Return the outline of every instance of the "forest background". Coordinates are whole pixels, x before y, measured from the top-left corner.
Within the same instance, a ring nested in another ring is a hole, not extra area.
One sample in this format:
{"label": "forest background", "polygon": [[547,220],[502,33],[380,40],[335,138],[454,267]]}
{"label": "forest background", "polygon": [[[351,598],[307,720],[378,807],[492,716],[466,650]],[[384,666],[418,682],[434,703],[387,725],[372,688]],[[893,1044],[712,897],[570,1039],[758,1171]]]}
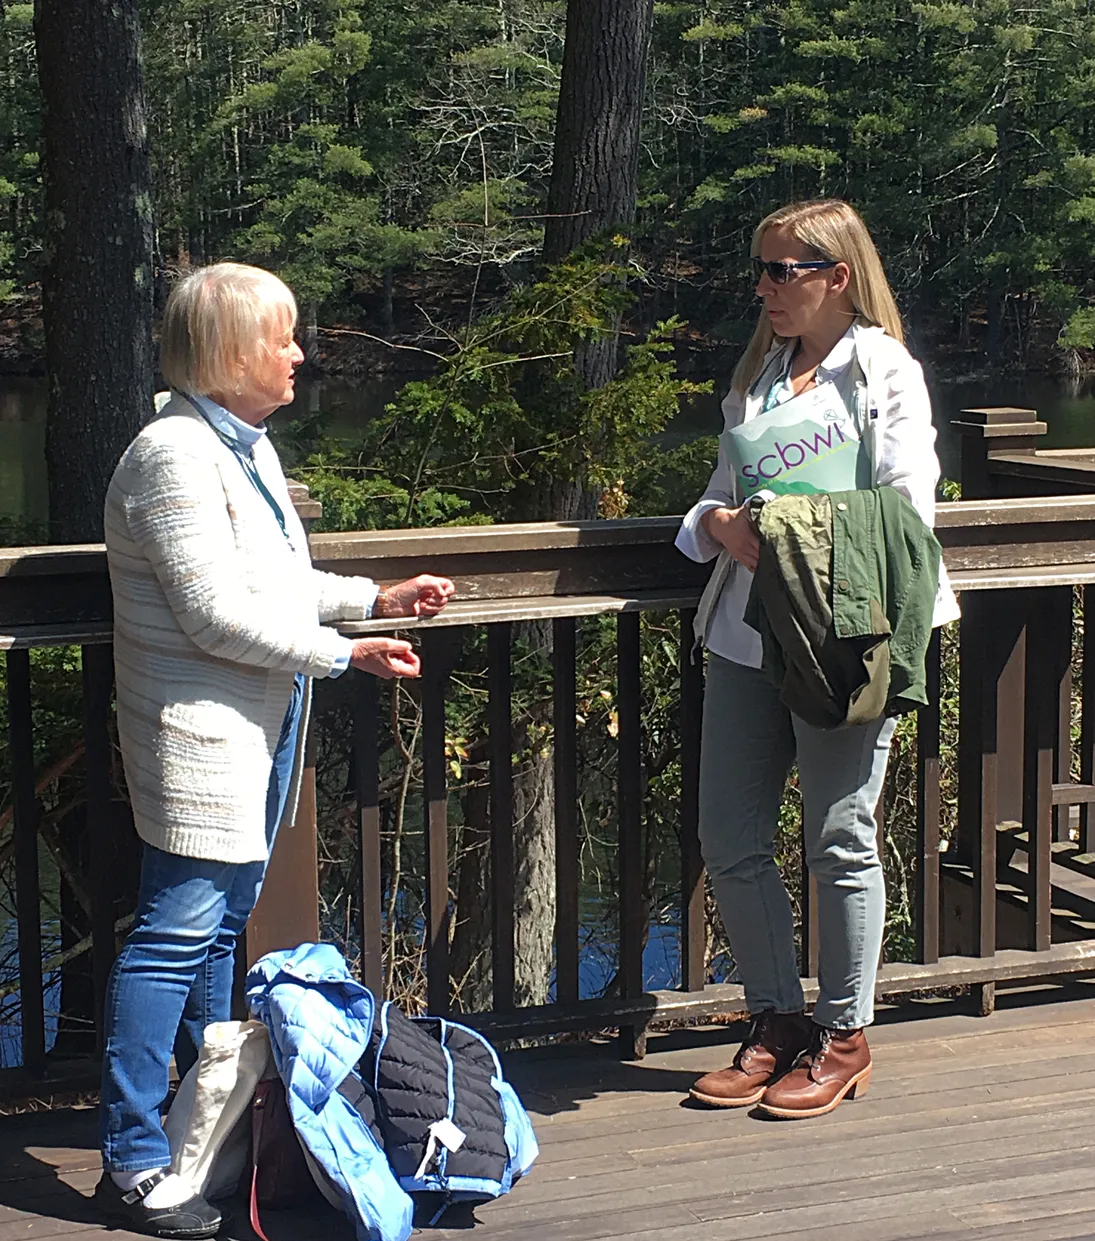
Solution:
{"label": "forest background", "polygon": [[[875,235],[920,358],[950,373],[1090,369],[1095,337],[1095,0],[933,2],[788,0],[666,3],[620,0],[620,46],[599,53],[621,76],[598,87],[638,178],[604,216],[613,229],[573,252],[554,174],[584,121],[559,103],[567,52],[600,36],[581,22],[582,2],[438,0],[128,0],[117,8],[140,20],[151,180],[130,179],[132,246],[147,224],[153,304],[161,308],[173,278],[193,264],[233,257],[277,270],[297,293],[310,366],[352,377],[392,368],[408,380],[355,444],[329,438],[321,417],[282,430],[281,454],[324,504],[323,529],[667,513],[704,483],[714,450],[710,439],[668,452],[650,446],[686,399],[740,352],[756,318],[748,260],[751,231],[767,211],[791,199],[831,194],[854,202]],[[3,4],[0,20],[0,366],[41,366],[40,288],[50,244],[41,186],[42,113],[32,4]],[[465,1009],[490,1002],[486,635],[470,633],[453,655],[447,707],[453,992]],[[518,1002],[543,1003],[552,990],[553,871],[550,634],[532,624],[516,629],[513,657]],[[612,623],[599,620],[580,626],[578,702],[583,893],[583,995],[616,986],[616,690]],[[675,930],[681,777],[678,618],[643,617],[643,881],[648,943],[666,951],[645,981],[672,984],[677,966],[661,929]],[[395,686],[384,704],[381,740],[387,988],[412,1005],[422,1001],[421,703],[413,686]],[[42,785],[44,859],[58,887],[46,897],[51,949],[64,957],[74,996],[87,923],[68,878],[80,870],[79,651],[35,651],[37,763],[63,774]],[[321,683],[317,729],[323,929],[357,954],[358,862],[348,684]],[[907,953],[912,929],[912,720],[899,731],[887,792],[888,955]],[[123,445],[147,401],[139,388],[120,412],[107,368],[89,367],[90,413],[55,398],[50,415],[59,454],[77,431],[111,469],[118,451],[96,434],[102,425]],[[135,310],[104,304],[94,309],[132,351],[129,373],[150,365]],[[93,483],[61,524],[59,541],[96,538],[101,496]],[[791,785],[780,848],[787,875],[799,875],[796,793]],[[955,655],[949,636],[944,667],[944,755],[953,742]],[[95,69],[139,97],[137,62],[109,59]],[[713,915],[707,944],[711,978],[734,974]],[[51,500],[70,496],[61,455],[50,459]],[[0,896],[11,909],[10,850],[0,834]],[[69,1013],[59,1027],[70,1043],[88,1036],[87,1016]],[[45,15],[64,21],[60,0],[39,0],[39,58]],[[65,104],[66,79],[53,75],[53,105]],[[78,114],[81,79],[73,68],[70,104]],[[69,366],[65,390],[80,392],[82,373]],[[952,823],[953,782],[943,788]]]}
{"label": "forest background", "polygon": [[[830,194],[853,200],[873,230],[920,353],[975,366],[1077,364],[1076,348],[1095,345],[1095,38],[1090,0],[846,0],[706,0],[655,4],[643,117],[638,210],[632,238],[639,330],[673,313],[688,321],[693,340],[739,346],[751,323],[750,232],[767,209],[796,198]],[[527,279],[541,252],[567,6],[557,0],[288,0],[140,0],[153,177],[154,265],[161,303],[171,276],[186,265],[229,256],[275,268],[291,283],[312,326],[344,325],[404,337],[430,330],[424,311],[446,323],[465,315],[471,290],[487,296]],[[0,290],[15,297],[34,291],[41,277],[40,104],[35,74],[31,4],[7,3],[0,28]]]}

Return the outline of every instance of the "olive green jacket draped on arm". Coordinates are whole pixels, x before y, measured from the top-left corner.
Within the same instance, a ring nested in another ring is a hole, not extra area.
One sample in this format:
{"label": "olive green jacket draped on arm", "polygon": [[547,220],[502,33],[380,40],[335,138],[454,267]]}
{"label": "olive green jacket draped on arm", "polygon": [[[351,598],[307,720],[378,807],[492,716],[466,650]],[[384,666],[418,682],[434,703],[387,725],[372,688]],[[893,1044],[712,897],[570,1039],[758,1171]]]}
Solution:
{"label": "olive green jacket draped on arm", "polygon": [[762,551],[743,619],[763,636],[763,669],[781,690],[781,700],[795,715],[820,728],[865,724],[879,717],[912,710],[927,703],[925,663],[939,578],[940,545],[908,500],[892,487],[880,487],[848,492],[780,497],[765,504],[756,520]]}

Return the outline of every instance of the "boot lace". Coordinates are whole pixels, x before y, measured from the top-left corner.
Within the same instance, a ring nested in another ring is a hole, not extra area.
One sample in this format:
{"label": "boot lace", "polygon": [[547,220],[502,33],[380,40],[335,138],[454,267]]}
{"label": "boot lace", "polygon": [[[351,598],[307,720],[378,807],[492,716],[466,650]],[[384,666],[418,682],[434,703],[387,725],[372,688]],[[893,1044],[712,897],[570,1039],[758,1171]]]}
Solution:
{"label": "boot lace", "polygon": [[749,1031],[739,1048],[734,1061],[734,1067],[741,1068],[756,1048],[765,1045],[771,1031],[772,1019],[772,1013],[767,1010],[752,1017]]}
{"label": "boot lace", "polygon": [[833,1031],[826,1027],[815,1025],[811,1035],[810,1043],[807,1049],[798,1055],[793,1068],[805,1068],[809,1070],[820,1067],[831,1046],[833,1035]]}

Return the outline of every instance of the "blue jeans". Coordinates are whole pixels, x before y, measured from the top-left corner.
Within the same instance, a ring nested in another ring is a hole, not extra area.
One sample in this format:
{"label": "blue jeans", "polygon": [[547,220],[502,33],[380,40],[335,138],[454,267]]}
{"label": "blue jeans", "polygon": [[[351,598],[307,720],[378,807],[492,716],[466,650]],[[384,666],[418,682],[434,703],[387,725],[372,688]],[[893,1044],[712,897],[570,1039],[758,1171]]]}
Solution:
{"label": "blue jeans", "polygon": [[819,998],[813,1014],[816,1023],[835,1028],[856,1029],[872,1022],[874,990],[884,928],[885,894],[874,813],[882,790],[894,720],[881,720],[859,727],[820,730],[791,715],[763,672],[710,655],[708,659],[702,733],[699,826],[701,849],[751,1013],[801,1011],[804,1002],[795,947],[793,911],[774,856],[780,806],[791,764],[797,759],[803,806],[803,830],[807,864],[817,884],[819,939]]}
{"label": "blue jeans", "polygon": [[[100,1116],[100,1137],[105,1167],[112,1172],[135,1172],[170,1165],[170,1150],[159,1117],[169,1089],[172,1048],[177,1047],[177,1066],[181,1077],[196,1059],[206,1024],[230,1019],[236,943],[260,894],[267,861],[233,864],[174,855],[145,844],[138,904],[132,929],[112,969],[105,1004],[105,1035]],[[306,679],[297,675],[273,759],[266,804],[266,831],[269,855],[286,803],[293,767]]]}

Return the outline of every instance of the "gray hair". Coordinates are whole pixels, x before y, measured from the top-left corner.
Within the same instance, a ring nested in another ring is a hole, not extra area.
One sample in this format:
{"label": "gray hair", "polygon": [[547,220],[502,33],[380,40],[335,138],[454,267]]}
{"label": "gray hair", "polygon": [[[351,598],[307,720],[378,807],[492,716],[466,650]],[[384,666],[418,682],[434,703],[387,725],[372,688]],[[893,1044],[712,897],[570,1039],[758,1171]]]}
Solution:
{"label": "gray hair", "polygon": [[298,309],[290,289],[276,276],[260,268],[226,261],[193,270],[176,285],[168,298],[161,331],[160,366],[165,379],[174,389],[192,395],[224,394],[238,391],[275,329],[295,330]]}

